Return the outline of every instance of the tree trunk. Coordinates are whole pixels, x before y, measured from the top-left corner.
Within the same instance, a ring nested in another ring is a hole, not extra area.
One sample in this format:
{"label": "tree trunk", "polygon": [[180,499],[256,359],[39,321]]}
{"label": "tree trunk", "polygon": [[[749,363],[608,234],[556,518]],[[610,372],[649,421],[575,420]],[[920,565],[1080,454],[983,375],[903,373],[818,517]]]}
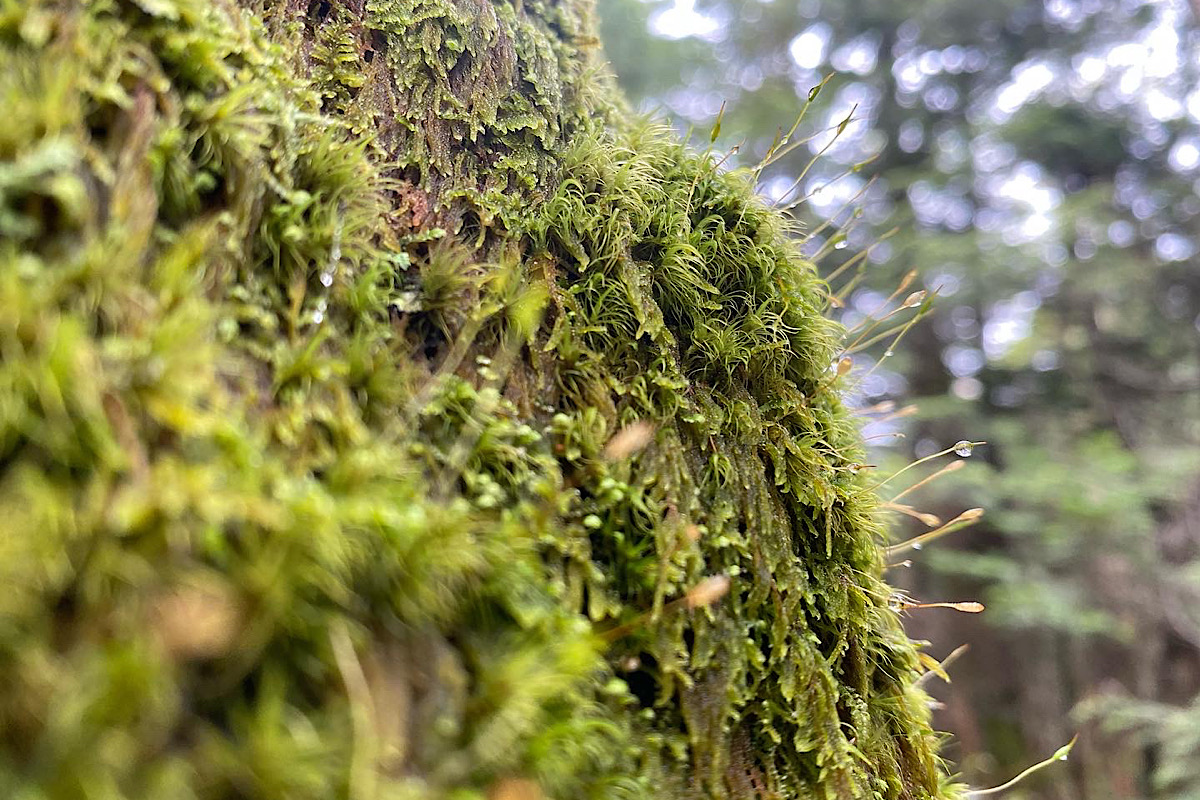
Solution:
{"label": "tree trunk", "polygon": [[955,794],[939,771],[914,649],[889,605],[857,431],[840,402],[830,367],[838,350],[819,282],[778,216],[758,202],[745,175],[723,172],[652,124],[630,119],[601,66],[589,1],[372,0],[269,3],[196,0],[44,0],[0,14],[0,78],[7,120],[0,133],[0,537],[1,795],[61,797],[443,797],[462,790],[494,796],[943,797]]}

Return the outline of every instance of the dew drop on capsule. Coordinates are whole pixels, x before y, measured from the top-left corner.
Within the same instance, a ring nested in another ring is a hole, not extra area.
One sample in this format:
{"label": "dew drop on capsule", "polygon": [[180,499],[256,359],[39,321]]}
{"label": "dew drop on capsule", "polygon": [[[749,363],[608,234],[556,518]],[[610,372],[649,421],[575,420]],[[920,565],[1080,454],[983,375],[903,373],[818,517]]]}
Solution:
{"label": "dew drop on capsule", "polygon": [[970,442],[964,440],[956,443],[954,447],[954,452],[959,456],[964,458],[972,456],[974,445]]}

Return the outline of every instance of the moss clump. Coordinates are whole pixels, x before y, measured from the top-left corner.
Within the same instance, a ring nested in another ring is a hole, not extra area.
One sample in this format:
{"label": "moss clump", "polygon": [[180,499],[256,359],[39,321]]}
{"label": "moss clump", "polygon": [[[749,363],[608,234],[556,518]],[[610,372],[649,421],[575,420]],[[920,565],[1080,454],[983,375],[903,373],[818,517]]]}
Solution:
{"label": "moss clump", "polygon": [[438,797],[528,791],[532,779],[548,796],[939,797],[954,793],[941,786],[912,646],[885,600],[871,497],[857,474],[858,439],[829,372],[838,332],[824,319],[821,286],[777,215],[760,205],[743,176],[721,172],[653,126],[616,121],[608,83],[596,75],[586,3],[375,2],[263,8],[197,0],[47,0],[0,5],[0,305],[0,581],[0,795],[19,797]]}
{"label": "moss clump", "polygon": [[522,230],[531,203],[544,200],[556,181],[560,153],[578,133],[589,130],[598,111],[612,106],[608,83],[598,77],[597,45],[590,3],[531,0],[492,3],[457,0],[360,0],[348,3],[317,1],[308,4],[305,14],[298,14],[294,4],[249,2],[282,36],[321,93],[323,110],[351,120],[359,132],[365,132],[398,181],[401,208],[407,212],[405,222],[415,228],[439,226],[456,231],[477,246]]}

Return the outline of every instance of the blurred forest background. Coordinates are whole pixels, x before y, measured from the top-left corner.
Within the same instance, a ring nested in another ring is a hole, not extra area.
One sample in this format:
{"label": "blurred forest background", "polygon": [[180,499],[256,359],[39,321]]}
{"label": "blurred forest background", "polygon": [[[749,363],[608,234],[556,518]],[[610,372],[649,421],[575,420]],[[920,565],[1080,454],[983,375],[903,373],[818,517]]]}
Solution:
{"label": "blurred forest background", "polygon": [[[914,564],[889,570],[888,578],[920,600],[981,600],[988,610],[979,616],[932,609],[912,611],[908,629],[939,659],[966,642],[971,649],[950,668],[952,683],[931,682],[939,727],[954,734],[945,751],[972,786],[996,784],[1082,733],[1069,763],[1041,773],[1008,796],[1030,798],[1200,798],[1200,82],[1200,3],[1129,0],[600,0],[608,55],[637,109],[658,112],[706,144],[724,102],[717,152],[741,145],[725,164],[757,164],[827,74],[832,73],[794,138],[814,137],[763,172],[761,191],[794,211],[810,232],[832,219],[808,244],[844,305],[833,312],[853,329],[896,308],[887,298],[909,270],[918,269],[920,287],[940,295],[932,311],[889,356],[886,341],[854,354],[855,401],[873,421],[867,429],[881,473],[964,440],[987,440],[960,469],[903,497],[903,503],[946,520],[975,505],[987,509],[980,523],[907,555]],[[896,515],[897,540],[926,530],[921,521]],[[869,408],[890,402],[918,409],[891,415]]]}

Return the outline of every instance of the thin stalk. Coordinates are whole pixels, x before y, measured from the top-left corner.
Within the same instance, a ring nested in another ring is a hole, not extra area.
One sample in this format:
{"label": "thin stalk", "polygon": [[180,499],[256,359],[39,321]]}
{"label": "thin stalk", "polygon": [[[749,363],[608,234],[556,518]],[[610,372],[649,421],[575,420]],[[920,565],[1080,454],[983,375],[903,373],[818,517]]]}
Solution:
{"label": "thin stalk", "polygon": [[[895,348],[912,327],[925,316],[932,304],[933,296],[929,296],[921,302],[916,313],[903,327],[881,356],[866,373],[858,379],[860,384],[873,374],[885,360],[893,354]],[[859,346],[859,350],[869,346],[868,342]]]}
{"label": "thin stalk", "polygon": [[825,283],[830,283],[838,277],[847,269],[859,262],[868,257],[872,249],[887,239],[894,235],[899,231],[899,227],[895,227],[881,235],[870,245],[833,271],[830,275],[825,278]]}
{"label": "thin stalk", "polygon": [[1060,748],[1048,758],[1026,769],[1007,782],[998,786],[987,789],[967,791],[966,797],[971,798],[997,794],[1012,788],[1031,775],[1058,761],[1065,761],[1078,738],[1077,734],[1069,743]]}
{"label": "thin stalk", "polygon": [[[920,303],[920,299],[911,303],[906,300],[904,304],[878,318],[871,318],[871,324],[860,323],[867,326],[859,333],[857,338],[843,349],[842,353],[847,354],[860,350],[868,346],[863,344],[863,340],[874,330],[889,319]],[[885,308],[899,296],[907,287],[915,275],[915,271],[909,273],[893,293],[881,304],[881,309]],[[847,335],[853,334],[858,330],[858,326],[848,331]],[[918,292],[914,296],[922,294]],[[870,341],[876,341],[877,338]]]}
{"label": "thin stalk", "polygon": [[[964,443],[960,442],[943,450],[914,461],[897,471],[887,478],[870,487],[867,491],[875,491],[888,483],[900,475],[920,465],[949,454],[964,446]],[[965,445],[973,448],[986,444],[986,442],[966,442]]]}
{"label": "thin stalk", "polygon": [[868,416],[872,414],[886,414],[895,411],[895,401],[888,400],[877,403],[869,407],[857,409],[853,412],[855,416]]}
{"label": "thin stalk", "polygon": [[946,671],[947,667],[969,650],[969,644],[963,644],[958,647],[939,663],[936,671],[931,669],[918,677],[913,686],[920,686],[928,682],[933,676],[937,675],[948,681],[948,677]]}
{"label": "thin stalk", "polygon": [[[881,155],[877,153],[849,167],[842,172],[815,188],[808,194],[795,201],[794,206],[799,206],[846,177],[859,172],[867,165],[878,159]],[[857,196],[861,196],[878,179],[873,176],[860,190]]]}
{"label": "thin stalk", "polygon": [[908,405],[894,412],[880,418],[872,421],[872,424],[880,424],[912,416],[920,410],[917,405]]}
{"label": "thin stalk", "polygon": [[844,120],[836,126],[837,132],[833,138],[825,145],[810,159],[797,177],[791,184],[786,191],[781,194],[779,199],[774,205],[784,211],[794,208],[801,201],[797,201],[785,206],[780,204],[799,187],[813,166],[821,160],[837,141],[847,125],[854,120],[853,115],[857,108],[856,105]]}
{"label": "thin stalk", "polygon": [[[870,181],[849,198],[832,214],[826,218],[824,222],[805,234],[802,239],[802,244],[805,244],[821,234],[825,229],[833,225],[835,220],[839,217],[848,209],[857,203],[873,184],[876,179],[873,177]],[[784,210],[790,210],[790,207]],[[851,229],[847,226],[847,230]]]}
{"label": "thin stalk", "polygon": [[982,613],[985,609],[984,605],[976,601],[962,601],[960,602],[944,602],[918,603],[902,602],[898,604],[900,609],[904,610],[917,609],[944,608],[958,611],[966,613]]}
{"label": "thin stalk", "polygon": [[[823,88],[832,78],[835,73],[829,73],[814,87],[810,90],[808,98],[789,131],[772,144],[767,153],[754,169],[755,179],[764,171],[766,167],[783,157],[792,149],[790,143],[791,137],[798,129],[817,96]],[[782,152],[779,148],[783,148]]]}
{"label": "thin stalk", "polygon": [[906,495],[927,484],[945,475],[958,470],[964,467],[966,462],[959,460],[946,465],[940,469],[894,496],[890,502],[894,503]]}
{"label": "thin stalk", "polygon": [[932,514],[918,511],[914,507],[893,502],[884,502],[880,507],[885,510],[896,512],[917,520],[928,527],[932,528],[941,525],[940,518]]}
{"label": "thin stalk", "polygon": [[927,544],[957,530],[974,525],[983,515],[983,508],[973,508],[965,511],[949,522],[933,530],[884,549],[885,557],[892,558],[910,549],[920,550]]}

